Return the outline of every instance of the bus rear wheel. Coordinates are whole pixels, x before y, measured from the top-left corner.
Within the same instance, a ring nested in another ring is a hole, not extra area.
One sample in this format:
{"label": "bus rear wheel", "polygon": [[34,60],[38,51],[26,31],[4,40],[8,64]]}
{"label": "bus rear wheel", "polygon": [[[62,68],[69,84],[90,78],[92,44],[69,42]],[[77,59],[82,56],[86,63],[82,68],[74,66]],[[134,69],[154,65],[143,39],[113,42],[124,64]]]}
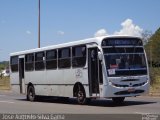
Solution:
{"label": "bus rear wheel", "polygon": [[29,86],[27,92],[27,100],[31,101],[31,102],[35,101],[36,97],[35,92],[35,90],[33,86]]}
{"label": "bus rear wheel", "polygon": [[125,97],[113,97],[112,100],[114,104],[122,104],[124,101]]}
{"label": "bus rear wheel", "polygon": [[77,95],[77,99],[78,103],[82,105],[87,103],[87,100],[85,91],[83,87],[79,85],[78,84]]}

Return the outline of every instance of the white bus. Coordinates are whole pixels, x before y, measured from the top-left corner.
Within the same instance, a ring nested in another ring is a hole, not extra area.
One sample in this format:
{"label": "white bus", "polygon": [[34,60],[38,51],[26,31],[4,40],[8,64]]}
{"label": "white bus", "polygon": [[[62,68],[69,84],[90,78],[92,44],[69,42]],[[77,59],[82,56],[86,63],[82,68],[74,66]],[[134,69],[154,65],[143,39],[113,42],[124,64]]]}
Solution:
{"label": "white bus", "polygon": [[92,98],[112,98],[113,102],[117,103],[121,103],[124,101],[125,97],[138,96],[142,94],[148,93],[150,83],[146,55],[144,49],[142,40],[140,38],[132,36],[107,36],[101,37],[93,38],[77,41],[56,45],[39,48],[23,51],[12,53],[10,55],[10,63],[11,73],[10,77],[13,91],[21,93],[26,94],[28,101],[34,101],[37,96],[47,96],[72,97],[76,97],[79,104],[84,104]]}

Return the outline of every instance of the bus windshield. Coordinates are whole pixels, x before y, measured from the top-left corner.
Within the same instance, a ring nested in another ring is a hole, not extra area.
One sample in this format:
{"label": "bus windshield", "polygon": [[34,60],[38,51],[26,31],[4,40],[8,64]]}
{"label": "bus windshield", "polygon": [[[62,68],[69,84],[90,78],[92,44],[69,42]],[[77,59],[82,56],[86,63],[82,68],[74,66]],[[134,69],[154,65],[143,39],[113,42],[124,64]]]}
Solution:
{"label": "bus windshield", "polygon": [[[145,57],[143,46],[138,44],[138,45],[130,45],[127,44],[130,43],[132,42],[127,42],[126,38],[125,41],[126,42],[119,42],[122,44],[123,43],[123,46],[122,45],[118,46],[118,44],[115,45],[117,46],[113,46],[113,43],[115,42],[109,42],[112,43],[112,46],[103,46],[104,57],[105,59],[106,68],[108,76],[113,77],[123,76],[138,75],[143,75],[147,74],[146,58]],[[127,43],[125,46],[124,43]],[[133,38],[132,41],[133,43]],[[104,42],[103,40],[102,42]],[[137,39],[136,40],[137,42]]]}

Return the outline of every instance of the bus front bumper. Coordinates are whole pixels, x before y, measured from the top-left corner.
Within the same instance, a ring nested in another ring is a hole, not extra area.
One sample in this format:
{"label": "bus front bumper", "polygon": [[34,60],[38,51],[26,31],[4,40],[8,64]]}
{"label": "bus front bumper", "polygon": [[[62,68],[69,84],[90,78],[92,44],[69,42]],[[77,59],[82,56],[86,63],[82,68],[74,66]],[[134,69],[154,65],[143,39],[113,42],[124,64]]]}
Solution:
{"label": "bus front bumper", "polygon": [[100,89],[104,89],[100,91],[104,91],[101,93],[101,97],[111,98],[112,97],[127,97],[138,96],[146,94],[150,93],[149,92],[149,82],[145,83],[144,85],[136,87],[116,87],[112,85],[105,85]]}

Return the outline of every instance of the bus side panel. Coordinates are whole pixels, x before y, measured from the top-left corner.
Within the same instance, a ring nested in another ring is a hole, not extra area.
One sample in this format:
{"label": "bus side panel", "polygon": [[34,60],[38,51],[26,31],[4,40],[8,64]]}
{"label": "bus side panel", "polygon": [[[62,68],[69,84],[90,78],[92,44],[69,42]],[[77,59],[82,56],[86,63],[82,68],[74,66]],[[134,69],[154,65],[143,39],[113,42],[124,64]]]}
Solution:
{"label": "bus side panel", "polygon": [[[72,97],[73,95],[73,85],[75,81],[74,76],[73,70],[71,69],[62,70],[64,69],[60,70],[50,70],[46,71],[46,74],[40,73],[41,72],[37,73],[37,72],[32,75],[33,76],[38,76],[35,74],[39,74],[39,77],[32,77],[33,81],[32,79],[31,81],[34,85],[36,93],[36,95],[40,95],[53,96],[57,96]],[[37,79],[38,83],[34,84],[36,81]],[[45,76],[47,77],[44,77]]]}
{"label": "bus side panel", "polygon": [[11,73],[10,77],[10,81],[12,89],[12,91],[16,93],[20,93],[20,88],[19,77],[19,73],[17,72],[13,72],[15,73]]}
{"label": "bus side panel", "polygon": [[75,70],[73,69],[64,69],[63,78],[63,84],[67,84],[72,85],[74,84],[76,79],[75,76]]}
{"label": "bus side panel", "polygon": [[46,80],[46,72],[44,71],[35,71],[33,77],[34,75],[33,79],[33,83],[35,88],[35,91],[36,95],[46,95],[50,92],[48,92],[48,87],[49,81]]}
{"label": "bus side panel", "polygon": [[63,69],[59,70],[47,70],[46,74],[46,78],[50,85],[48,85],[48,95],[51,96],[63,96],[64,95],[63,91],[64,93],[64,83],[63,79],[64,73]]}
{"label": "bus side panel", "polygon": [[87,84],[88,86],[88,70],[86,69],[82,69],[83,72],[81,73],[83,73],[82,78],[83,76],[82,82],[83,84]]}
{"label": "bus side panel", "polygon": [[88,69],[82,69],[83,73],[83,81],[82,79],[83,82],[81,83],[85,84],[83,86],[85,90],[86,94],[86,97],[90,97],[89,93],[89,89],[88,76]]}
{"label": "bus side panel", "polygon": [[54,84],[61,84],[63,80],[62,78],[63,74],[63,70],[47,70],[46,73],[46,79],[49,83],[49,84],[53,85]]}
{"label": "bus side panel", "polygon": [[63,79],[62,80],[63,74],[63,70],[47,70],[46,73],[46,79],[49,83],[50,85],[47,86],[48,90],[48,93],[46,90],[46,94],[44,93],[46,96],[48,94],[50,96],[58,96],[62,95],[63,91],[62,93],[63,89],[60,87],[64,86],[62,85]]}
{"label": "bus side panel", "polygon": [[33,76],[30,76],[31,80],[34,84],[41,85],[45,84],[43,85],[48,84],[49,84],[49,81],[46,80],[46,72],[44,71],[35,71],[34,73],[33,71]]}
{"label": "bus side panel", "polygon": [[[36,95],[56,96],[73,97],[73,88],[75,83],[78,82],[82,83],[84,88],[86,92],[86,97],[89,97],[89,93],[88,78],[88,73],[87,69],[79,68],[75,68],[77,69],[65,69],[53,70],[39,71],[25,72],[25,82],[26,86],[29,82],[33,84],[35,89]],[[81,75],[76,75],[79,74]],[[78,74],[77,72],[78,70]]]}
{"label": "bus side panel", "polygon": [[[30,82],[31,83],[34,85],[36,95],[40,95],[44,93],[48,93],[46,92],[48,91],[44,92],[46,89],[47,84],[49,84],[47,80],[45,79],[46,75],[46,72],[44,71],[33,71],[29,72],[25,72],[25,83],[27,86]],[[42,89],[37,86],[42,86],[43,88]]]}
{"label": "bus side panel", "polygon": [[86,97],[89,98],[90,97],[89,92],[89,85],[84,85],[84,88],[86,93]]}
{"label": "bus side panel", "polygon": [[13,73],[11,73],[10,77],[11,81],[10,79],[11,85],[14,84],[19,84],[19,73],[17,72]]}
{"label": "bus side panel", "polygon": [[73,88],[76,81],[75,72],[75,70],[71,68],[72,69],[64,69],[63,79],[63,83],[65,83],[63,94],[64,96],[73,97]]}
{"label": "bus side panel", "polygon": [[31,81],[32,84],[32,79],[31,79],[33,75],[33,71],[29,72],[25,72],[25,80],[26,90],[28,85]]}
{"label": "bus side panel", "polygon": [[12,85],[12,89],[11,87],[13,93],[17,93],[20,94],[20,85]]}

